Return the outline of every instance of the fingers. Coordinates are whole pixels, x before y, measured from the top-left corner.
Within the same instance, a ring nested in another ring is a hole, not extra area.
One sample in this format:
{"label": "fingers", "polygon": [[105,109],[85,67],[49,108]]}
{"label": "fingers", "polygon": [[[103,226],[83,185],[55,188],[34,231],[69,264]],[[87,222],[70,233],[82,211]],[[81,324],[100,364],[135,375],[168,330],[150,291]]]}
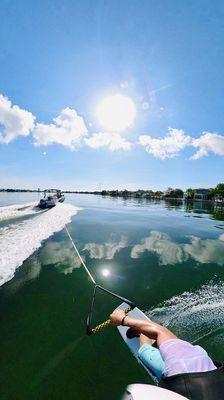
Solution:
{"label": "fingers", "polygon": [[122,319],[124,318],[125,314],[125,312],[123,310],[119,309],[117,310],[115,310],[110,316],[110,320],[112,324],[116,326],[121,325]]}

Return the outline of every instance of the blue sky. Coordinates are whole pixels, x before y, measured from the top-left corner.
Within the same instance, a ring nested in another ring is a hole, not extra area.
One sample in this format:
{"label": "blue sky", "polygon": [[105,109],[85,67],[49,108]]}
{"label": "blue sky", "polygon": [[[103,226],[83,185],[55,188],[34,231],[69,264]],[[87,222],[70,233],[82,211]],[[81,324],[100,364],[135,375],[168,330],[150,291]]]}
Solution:
{"label": "blue sky", "polygon": [[[0,187],[44,188],[48,186],[60,187],[64,189],[141,188],[164,189],[168,187],[209,187],[223,181],[224,152],[223,100],[224,78],[223,68],[224,58],[224,5],[222,1],[173,1],[147,0],[43,1],[2,0],[0,12],[0,67]],[[130,98],[136,106],[136,116],[128,128],[119,133],[102,126],[97,115],[97,107],[109,96],[119,95]]]}

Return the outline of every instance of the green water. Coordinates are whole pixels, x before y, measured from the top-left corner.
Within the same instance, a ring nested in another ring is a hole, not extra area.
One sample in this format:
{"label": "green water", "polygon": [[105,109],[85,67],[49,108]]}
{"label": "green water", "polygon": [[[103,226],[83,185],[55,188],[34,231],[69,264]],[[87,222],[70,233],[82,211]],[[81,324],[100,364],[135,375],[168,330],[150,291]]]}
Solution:
{"label": "green water", "polygon": [[[107,288],[135,301],[138,306],[159,321],[163,322],[183,338],[196,342],[204,346],[211,356],[224,361],[223,297],[224,267],[224,219],[221,209],[214,212],[199,203],[187,208],[180,203],[148,202],[144,200],[126,200],[80,195],[69,195],[66,201],[83,208],[72,220],[69,229],[96,280]],[[130,383],[150,383],[149,377],[130,354],[115,328],[110,328],[97,335],[89,337],[85,335],[85,323],[92,292],[92,286],[75,255],[64,230],[49,238],[17,271],[15,277],[0,288],[1,327],[0,332],[1,353],[0,364],[0,400],[51,399],[74,399],[113,400],[120,399],[124,389]],[[95,323],[105,320],[118,302],[104,294],[98,294],[94,316]],[[28,194],[23,196],[24,201],[32,201]],[[105,270],[110,272],[108,276],[104,276]]]}

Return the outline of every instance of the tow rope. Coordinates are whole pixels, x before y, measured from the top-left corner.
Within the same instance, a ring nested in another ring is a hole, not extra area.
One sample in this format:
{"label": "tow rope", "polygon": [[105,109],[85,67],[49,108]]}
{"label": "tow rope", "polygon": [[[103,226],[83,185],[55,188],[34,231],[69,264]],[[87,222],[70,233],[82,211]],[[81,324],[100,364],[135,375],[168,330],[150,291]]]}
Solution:
{"label": "tow rope", "polygon": [[90,335],[96,333],[109,326],[111,323],[110,319],[109,319],[105,321],[93,328],[92,327],[92,320],[93,312],[95,301],[97,289],[98,289],[124,302],[130,306],[128,308],[124,310],[126,314],[134,308],[135,308],[135,304],[131,301],[123,297],[108,290],[100,285],[97,284],[94,278],[90,272],[79,252],[68,229],[66,225],[65,226],[65,230],[67,234],[67,235],[71,242],[74,249],[75,250],[80,261],[85,270],[94,286],[92,299],[87,319],[86,327],[87,335]]}

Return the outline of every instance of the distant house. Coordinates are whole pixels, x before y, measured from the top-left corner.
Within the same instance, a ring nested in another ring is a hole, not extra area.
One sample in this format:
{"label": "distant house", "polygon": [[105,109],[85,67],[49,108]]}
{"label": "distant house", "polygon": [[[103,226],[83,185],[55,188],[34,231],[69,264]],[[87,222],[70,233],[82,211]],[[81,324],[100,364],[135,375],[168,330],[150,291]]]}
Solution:
{"label": "distant house", "polygon": [[224,204],[224,197],[220,196],[221,195],[216,195],[214,198],[215,203],[218,204]]}
{"label": "distant house", "polygon": [[173,190],[173,188],[169,187],[168,186],[167,190],[164,191],[164,195],[167,197],[169,197],[171,194]]}
{"label": "distant house", "polygon": [[210,189],[206,189],[201,188],[197,189],[196,188],[194,195],[194,200],[202,201],[205,200],[209,200],[210,198]]}

